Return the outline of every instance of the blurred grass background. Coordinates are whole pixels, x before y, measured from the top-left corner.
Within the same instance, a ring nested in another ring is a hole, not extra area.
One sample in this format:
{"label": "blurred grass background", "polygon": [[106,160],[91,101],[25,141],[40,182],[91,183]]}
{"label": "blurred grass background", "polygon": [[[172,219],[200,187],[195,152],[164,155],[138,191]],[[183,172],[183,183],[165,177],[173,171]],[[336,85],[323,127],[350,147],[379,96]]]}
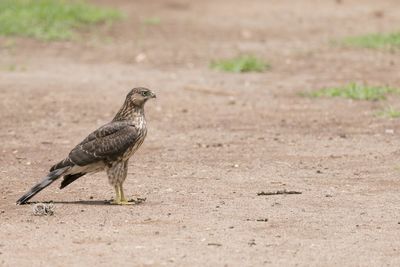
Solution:
{"label": "blurred grass background", "polygon": [[270,69],[270,65],[266,62],[260,59],[253,55],[242,55],[234,58],[215,60],[211,62],[210,67],[213,69],[221,71],[238,73],[243,72],[262,72]]}
{"label": "blurred grass background", "polygon": [[381,100],[385,99],[388,94],[396,94],[400,93],[400,88],[395,88],[387,86],[373,86],[355,83],[354,82],[343,86],[323,88],[319,90],[302,94],[310,97],[339,97],[352,99],[357,100],[373,100],[371,101]]}
{"label": "blurred grass background", "polygon": [[392,106],[387,106],[382,110],[377,112],[376,114],[379,116],[386,118],[394,119],[396,118],[400,118],[400,110],[399,110]]}
{"label": "blurred grass background", "polygon": [[400,32],[395,32],[393,33],[375,33],[366,35],[349,37],[344,39],[343,43],[346,45],[365,48],[380,49],[400,49]]}
{"label": "blurred grass background", "polygon": [[0,35],[11,36],[19,36],[32,37],[43,40],[55,40],[70,39],[74,34],[74,29],[84,25],[88,25],[103,22],[110,22],[122,18],[122,14],[118,11],[114,9],[94,6],[81,0],[77,1],[53,0],[0,0]]}

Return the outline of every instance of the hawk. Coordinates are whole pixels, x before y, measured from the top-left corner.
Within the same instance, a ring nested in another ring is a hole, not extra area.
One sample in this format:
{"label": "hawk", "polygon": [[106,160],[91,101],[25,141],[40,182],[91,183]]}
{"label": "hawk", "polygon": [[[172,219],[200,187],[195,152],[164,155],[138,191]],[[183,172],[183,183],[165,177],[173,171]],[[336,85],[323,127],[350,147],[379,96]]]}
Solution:
{"label": "hawk", "polygon": [[61,190],[85,174],[106,171],[109,182],[114,188],[116,193],[116,198],[110,203],[119,205],[132,204],[125,198],[122,186],[127,176],[128,164],[129,158],[133,155],[142,144],[146,136],[147,132],[146,121],[144,113],[144,105],[148,100],[157,96],[147,88],[139,87],[131,90],[127,95],[124,103],[111,122],[104,125],[90,134],[85,139],[72,149],[66,158],[53,166],[51,168],[47,176],[40,182],[33,187],[16,202],[18,204],[24,204],[35,195],[61,177],[63,177],[60,188]]}

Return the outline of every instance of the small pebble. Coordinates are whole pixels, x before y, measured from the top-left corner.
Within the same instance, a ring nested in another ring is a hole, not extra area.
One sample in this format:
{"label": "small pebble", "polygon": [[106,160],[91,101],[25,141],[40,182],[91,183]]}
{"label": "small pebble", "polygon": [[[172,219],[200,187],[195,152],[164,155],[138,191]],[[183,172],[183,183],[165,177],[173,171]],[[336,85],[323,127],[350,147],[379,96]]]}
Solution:
{"label": "small pebble", "polygon": [[394,129],[385,129],[385,133],[388,134],[394,134]]}

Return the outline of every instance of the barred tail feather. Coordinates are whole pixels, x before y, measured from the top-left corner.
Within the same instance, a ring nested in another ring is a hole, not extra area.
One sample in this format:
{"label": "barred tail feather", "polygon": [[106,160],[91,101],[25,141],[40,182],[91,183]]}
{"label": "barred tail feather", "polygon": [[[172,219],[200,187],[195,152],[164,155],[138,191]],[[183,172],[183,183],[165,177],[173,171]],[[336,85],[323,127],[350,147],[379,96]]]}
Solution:
{"label": "barred tail feather", "polygon": [[58,169],[52,171],[40,182],[33,187],[25,194],[19,199],[17,200],[16,204],[19,205],[24,204],[35,195],[48,186],[64,174],[69,168],[70,167],[66,167]]}

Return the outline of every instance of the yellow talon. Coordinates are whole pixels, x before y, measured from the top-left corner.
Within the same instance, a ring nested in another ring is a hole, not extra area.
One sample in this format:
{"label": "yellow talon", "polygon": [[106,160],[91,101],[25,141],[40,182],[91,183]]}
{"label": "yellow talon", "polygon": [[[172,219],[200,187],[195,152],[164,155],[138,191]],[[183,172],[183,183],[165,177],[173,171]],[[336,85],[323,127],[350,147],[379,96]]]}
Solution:
{"label": "yellow talon", "polygon": [[112,202],[111,200],[110,204],[117,205],[133,205],[136,203],[134,202],[129,202],[124,196],[122,185],[123,184],[119,185],[118,184],[116,185],[115,186],[116,197]]}
{"label": "yellow talon", "polygon": [[123,201],[118,201],[114,200],[110,202],[110,204],[115,205],[132,205],[136,204],[135,202]]}

